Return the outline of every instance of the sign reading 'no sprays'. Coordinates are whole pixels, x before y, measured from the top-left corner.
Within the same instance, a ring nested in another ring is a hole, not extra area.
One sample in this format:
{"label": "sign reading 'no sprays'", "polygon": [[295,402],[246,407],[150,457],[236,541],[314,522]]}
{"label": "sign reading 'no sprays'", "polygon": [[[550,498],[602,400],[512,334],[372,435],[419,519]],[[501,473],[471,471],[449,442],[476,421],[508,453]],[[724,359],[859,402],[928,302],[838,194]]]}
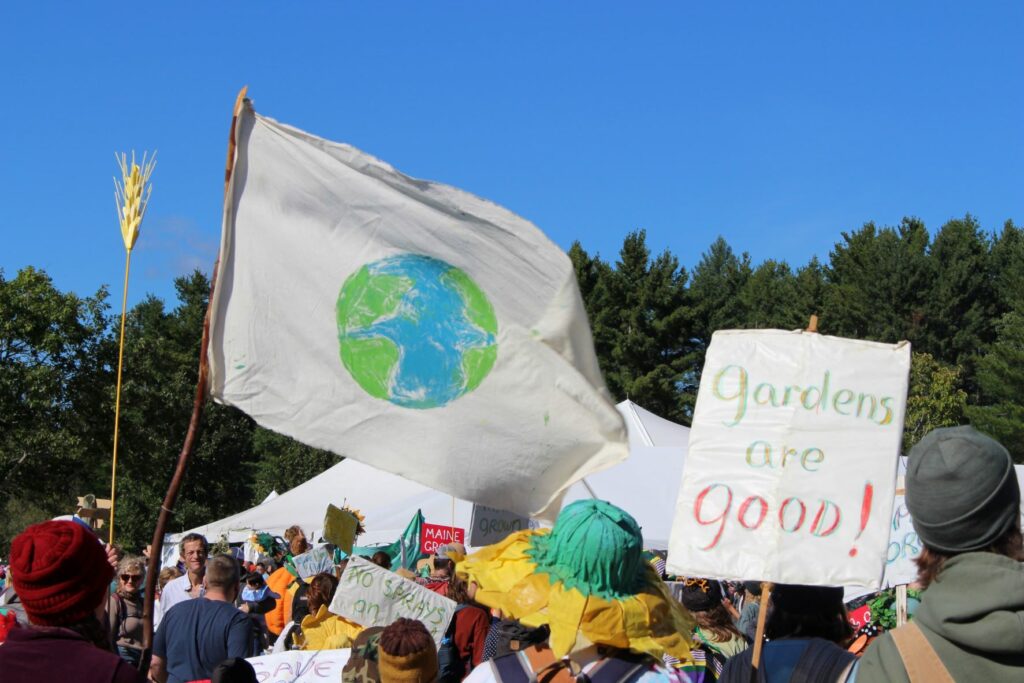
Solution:
{"label": "sign reading 'no sprays'", "polygon": [[762,330],[716,332],[707,351],[670,542],[668,570],[679,575],[823,585],[879,585],[886,559],[897,462],[903,425],[910,361],[910,344],[889,345],[797,332]]}
{"label": "sign reading 'no sprays'", "polygon": [[439,645],[457,606],[455,602],[359,557],[351,557],[340,579],[338,588],[329,607],[329,611],[365,627],[389,625],[401,617],[418,620],[424,625]]}

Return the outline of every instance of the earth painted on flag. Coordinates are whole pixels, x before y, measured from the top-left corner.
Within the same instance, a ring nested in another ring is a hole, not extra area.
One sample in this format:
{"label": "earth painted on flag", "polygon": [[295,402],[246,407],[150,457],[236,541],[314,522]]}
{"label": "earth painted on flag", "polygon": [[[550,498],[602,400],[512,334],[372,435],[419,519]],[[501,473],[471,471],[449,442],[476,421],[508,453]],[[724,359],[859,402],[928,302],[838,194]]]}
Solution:
{"label": "earth painted on flag", "polygon": [[478,387],[493,367],[497,356],[497,321],[492,306],[483,292],[465,272],[443,261],[422,255],[405,254],[386,258],[364,265],[346,279],[341,289],[336,305],[341,361],[352,377],[368,394],[406,408],[425,409],[443,406]]}

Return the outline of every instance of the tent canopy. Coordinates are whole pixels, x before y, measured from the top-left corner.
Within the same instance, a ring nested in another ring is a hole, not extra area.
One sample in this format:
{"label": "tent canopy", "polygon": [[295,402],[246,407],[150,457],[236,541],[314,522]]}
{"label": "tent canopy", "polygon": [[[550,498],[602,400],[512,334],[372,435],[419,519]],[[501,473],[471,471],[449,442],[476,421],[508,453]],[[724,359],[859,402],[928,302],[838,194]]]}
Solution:
{"label": "tent canopy", "polygon": [[[257,530],[279,535],[289,526],[297,524],[312,535],[320,532],[328,503],[360,509],[365,516],[367,532],[358,538],[361,546],[389,543],[398,538],[417,509],[422,510],[427,523],[469,529],[473,504],[353,460],[346,459],[304,483],[242,512],[190,530],[202,534],[212,541],[225,537],[232,543],[242,542]],[[626,422],[631,456],[627,460],[571,486],[566,493],[563,504],[582,499],[597,497],[610,501],[631,513],[642,527],[646,546],[666,549],[689,436],[689,428],[663,419],[627,400],[616,406]],[[166,536],[169,543],[177,542],[186,532]]]}

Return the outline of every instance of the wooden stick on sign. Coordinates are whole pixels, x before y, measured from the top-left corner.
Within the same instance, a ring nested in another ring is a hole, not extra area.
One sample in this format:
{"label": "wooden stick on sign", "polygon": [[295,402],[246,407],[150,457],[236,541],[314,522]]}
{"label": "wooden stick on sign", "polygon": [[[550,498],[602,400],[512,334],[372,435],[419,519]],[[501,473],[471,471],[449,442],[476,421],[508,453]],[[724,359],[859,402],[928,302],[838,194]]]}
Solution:
{"label": "wooden stick on sign", "polygon": [[751,666],[751,682],[756,683],[758,671],[763,644],[769,597],[773,586],[773,582],[761,582],[761,592],[756,631],[753,647]]}
{"label": "wooden stick on sign", "polygon": [[[217,281],[219,258],[213,266],[207,310],[204,318],[200,350],[198,378],[191,417],[181,452],[163,503],[160,509],[147,564],[143,619],[143,648],[139,668],[144,675],[148,671],[153,639],[153,609],[164,536],[191,456],[194,450],[202,418],[202,413],[206,398],[208,373],[207,353],[209,341],[211,306]],[[247,90],[245,85],[236,98],[230,130],[225,185],[225,203],[227,199],[227,191],[234,165],[236,142],[235,134],[238,118],[242,111]]]}
{"label": "wooden stick on sign", "polygon": [[[757,681],[764,636],[769,596],[773,586],[772,582],[762,582],[761,587],[760,603],[755,638],[753,644],[751,678],[752,683]],[[809,319],[808,325],[805,331],[809,333],[818,333],[818,315],[812,314]]]}
{"label": "wooden stick on sign", "polygon": [[897,627],[902,626],[907,623],[907,603],[908,595],[907,590],[907,585],[901,584],[896,587],[896,613]]}

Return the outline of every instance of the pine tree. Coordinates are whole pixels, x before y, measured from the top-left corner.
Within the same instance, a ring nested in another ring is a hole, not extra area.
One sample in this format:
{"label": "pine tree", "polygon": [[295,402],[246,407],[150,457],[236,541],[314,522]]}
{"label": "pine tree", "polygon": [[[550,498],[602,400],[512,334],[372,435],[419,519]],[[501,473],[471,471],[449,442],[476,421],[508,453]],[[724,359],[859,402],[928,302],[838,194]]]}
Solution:
{"label": "pine tree", "polygon": [[1024,385],[1024,311],[1018,310],[1003,315],[997,326],[997,339],[978,363],[977,379],[983,404],[968,407],[968,415],[975,426],[999,441],[1010,451],[1017,463],[1024,463],[1024,400],[1020,391]]}
{"label": "pine tree", "polygon": [[[652,259],[643,230],[627,234],[614,269],[586,256],[582,249],[574,249],[573,260],[579,274],[583,274],[580,290],[584,291],[599,359],[608,387],[617,400],[628,398],[648,409],[673,420],[684,421],[688,419],[693,394],[688,382],[693,364],[692,325],[686,299],[686,273],[674,256],[666,252]],[[592,287],[586,278],[589,273],[594,278]]]}
{"label": "pine tree", "polygon": [[963,219],[950,221],[944,225],[935,238],[930,251],[930,260],[934,274],[926,305],[926,332],[923,347],[942,361],[964,367],[967,389],[970,394],[976,393],[975,360],[980,351],[994,340],[994,316],[997,311],[989,259],[990,241],[973,217],[969,215]]}
{"label": "pine tree", "polygon": [[842,233],[843,241],[833,249],[827,274],[828,288],[825,296],[822,328],[832,334],[891,343],[907,339],[915,341],[918,337],[932,278],[927,256],[928,234],[922,222],[912,218],[905,218],[897,229],[889,228],[878,229],[872,222],[852,233]]}

